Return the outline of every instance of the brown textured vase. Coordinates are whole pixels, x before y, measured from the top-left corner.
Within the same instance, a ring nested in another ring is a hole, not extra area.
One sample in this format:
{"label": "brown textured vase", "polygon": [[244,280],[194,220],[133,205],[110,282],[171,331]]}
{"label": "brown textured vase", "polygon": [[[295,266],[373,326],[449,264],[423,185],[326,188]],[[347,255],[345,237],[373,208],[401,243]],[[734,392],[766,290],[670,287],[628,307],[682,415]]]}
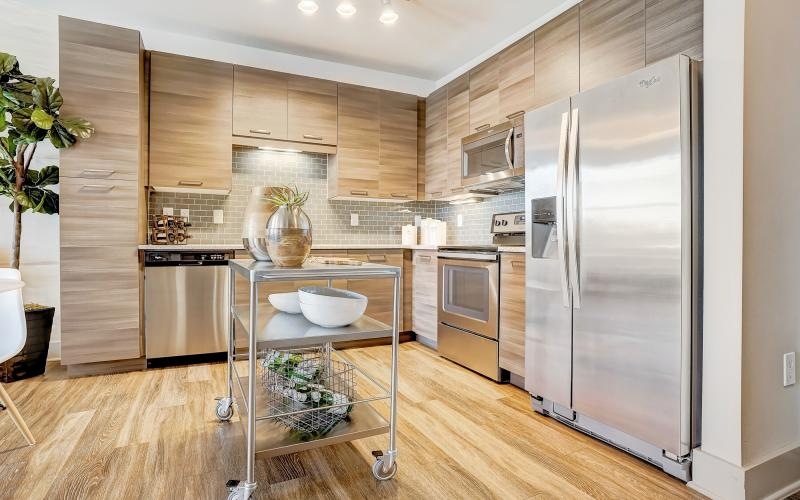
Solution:
{"label": "brown textured vase", "polygon": [[312,242],[312,229],[310,219],[300,207],[291,207],[281,206],[270,217],[267,223],[267,251],[272,261],[277,265],[283,267],[300,267],[309,256]]}

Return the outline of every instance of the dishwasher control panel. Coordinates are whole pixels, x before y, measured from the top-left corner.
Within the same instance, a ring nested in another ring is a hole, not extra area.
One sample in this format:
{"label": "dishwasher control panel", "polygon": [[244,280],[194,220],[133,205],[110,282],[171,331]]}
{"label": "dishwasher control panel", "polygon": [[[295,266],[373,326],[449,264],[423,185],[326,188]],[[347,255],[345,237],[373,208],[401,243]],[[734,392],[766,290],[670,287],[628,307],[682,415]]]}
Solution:
{"label": "dishwasher control panel", "polygon": [[204,263],[217,263],[222,264],[234,258],[234,251],[228,251],[214,252],[192,251],[146,251],[144,261],[146,265],[201,265]]}

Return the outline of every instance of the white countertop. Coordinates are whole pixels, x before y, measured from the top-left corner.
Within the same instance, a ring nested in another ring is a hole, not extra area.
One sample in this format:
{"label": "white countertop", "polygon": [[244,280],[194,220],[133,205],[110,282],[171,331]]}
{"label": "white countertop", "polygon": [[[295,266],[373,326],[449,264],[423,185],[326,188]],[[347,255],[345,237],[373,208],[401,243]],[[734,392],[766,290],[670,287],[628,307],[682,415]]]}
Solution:
{"label": "white countertop", "polygon": [[508,253],[525,253],[525,247],[523,246],[500,246],[498,249],[499,252]]}
{"label": "white countertop", "polygon": [[[312,250],[339,250],[362,249],[398,249],[421,250],[433,251],[438,250],[438,246],[434,245],[418,245],[382,244],[323,244],[312,246]],[[242,250],[245,248],[240,244],[196,244],[174,245],[156,245],[149,244],[145,245],[139,245],[139,250],[170,251],[175,251],[232,250]],[[525,248],[516,246],[502,246],[497,249],[501,252],[516,253],[524,253]]]}

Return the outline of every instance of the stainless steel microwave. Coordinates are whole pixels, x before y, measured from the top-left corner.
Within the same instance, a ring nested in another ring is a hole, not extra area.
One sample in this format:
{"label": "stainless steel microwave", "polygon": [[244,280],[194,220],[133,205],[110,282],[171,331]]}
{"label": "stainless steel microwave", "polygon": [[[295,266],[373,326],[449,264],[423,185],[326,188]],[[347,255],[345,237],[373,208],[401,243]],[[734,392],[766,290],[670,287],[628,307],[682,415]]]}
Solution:
{"label": "stainless steel microwave", "polygon": [[523,113],[511,116],[509,121],[496,126],[487,128],[462,139],[462,185],[471,190],[500,191],[524,188],[524,140]]}

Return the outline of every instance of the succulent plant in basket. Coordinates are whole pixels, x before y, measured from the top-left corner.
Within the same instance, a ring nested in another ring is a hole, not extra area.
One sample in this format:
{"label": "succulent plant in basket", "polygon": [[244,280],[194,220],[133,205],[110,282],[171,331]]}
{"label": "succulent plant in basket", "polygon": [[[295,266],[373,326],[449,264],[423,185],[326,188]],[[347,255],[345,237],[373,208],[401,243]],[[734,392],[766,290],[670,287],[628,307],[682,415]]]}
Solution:
{"label": "succulent plant in basket", "polygon": [[270,217],[267,223],[267,250],[270,257],[276,265],[284,267],[299,267],[304,263],[310,253],[312,241],[312,229],[310,219],[302,209],[309,197],[309,192],[302,192],[296,187],[285,186],[274,190],[267,200],[278,208]]}

